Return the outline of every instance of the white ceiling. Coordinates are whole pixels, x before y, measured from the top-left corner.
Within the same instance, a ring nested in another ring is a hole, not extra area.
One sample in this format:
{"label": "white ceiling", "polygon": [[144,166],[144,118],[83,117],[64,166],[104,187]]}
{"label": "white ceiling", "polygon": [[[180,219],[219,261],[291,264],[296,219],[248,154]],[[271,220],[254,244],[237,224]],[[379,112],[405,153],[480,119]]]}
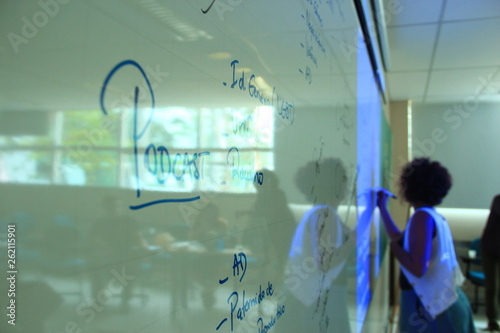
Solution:
{"label": "white ceiling", "polygon": [[[256,101],[221,88],[223,80],[231,79],[231,60],[239,59],[239,68],[244,68],[248,77],[252,74],[266,78],[268,90],[277,87],[278,94],[294,101],[296,105],[335,105],[339,101],[352,101],[356,93],[356,63],[341,51],[337,44],[357,41],[357,21],[351,0],[339,1],[338,8],[325,9],[324,44],[331,44],[336,51],[321,53],[319,46],[313,57],[321,57],[316,67],[304,51],[305,38],[310,32],[304,14],[310,3],[302,0],[288,1],[275,1],[259,0],[246,6],[244,2],[232,1],[236,7],[222,14],[215,10],[205,17],[200,10],[209,0],[121,0],[55,1],[60,4],[49,17],[38,1],[0,0],[0,30],[5,32],[0,41],[0,110],[65,109],[99,109],[99,93],[106,75],[114,66],[125,59],[132,59],[155,72],[165,75],[158,78],[162,86],[155,89],[156,106],[179,105],[196,107],[237,106],[252,104]],[[313,67],[314,85],[308,84],[299,69]],[[228,58],[214,58],[212,54],[226,54]],[[285,2],[287,6],[286,12],[280,8]],[[38,27],[32,27],[36,19]]]}
{"label": "white ceiling", "polygon": [[500,0],[384,0],[389,52],[389,61],[386,73],[386,80],[390,100],[412,100],[416,102],[464,102],[471,98],[487,101],[500,101]]}
{"label": "white ceiling", "polygon": [[[412,100],[416,102],[461,102],[479,95],[481,100],[500,101],[500,0],[384,0],[389,53],[385,77],[389,100]],[[63,107],[78,104],[78,98],[98,102],[94,95],[100,84],[95,78],[101,78],[113,62],[111,51],[124,57],[143,57],[146,63],[159,64],[158,55],[163,55],[162,60],[168,55],[167,49],[181,48],[184,53],[199,56],[200,52],[188,52],[187,47],[196,47],[193,43],[182,43],[170,38],[163,23],[135,8],[134,1],[126,2],[132,5],[123,7],[132,13],[107,11],[107,2],[76,2],[69,6],[61,6],[60,11],[65,15],[57,15],[26,44],[20,44],[21,51],[13,56],[7,37],[0,40],[0,69],[3,74],[0,80],[0,105],[8,109],[42,107],[52,88],[50,78],[57,72],[58,82],[51,82],[60,86],[61,95],[57,99],[51,97],[48,103],[54,108],[56,99]],[[38,9],[36,2],[0,1],[0,30],[20,33],[21,17],[29,16]],[[156,51],[142,52],[139,41],[152,41]],[[139,26],[134,20],[122,20],[129,15],[147,15]],[[213,48],[219,44],[204,40],[199,42],[201,48]],[[295,35],[287,33],[292,42],[285,46],[296,50],[297,39]],[[218,67],[208,64],[202,68],[204,72],[219,71]],[[89,53],[85,46],[101,46],[96,54]],[[204,27],[213,38],[217,32],[206,23]],[[290,85],[294,81],[289,76],[281,81],[282,86]],[[242,44],[246,42],[235,37],[230,43]],[[23,96],[22,104],[18,99],[12,101],[12,96]],[[78,92],[77,98],[70,90],[75,87]],[[233,18],[228,14],[224,24]],[[176,68],[170,68],[172,78]],[[267,49],[259,49],[260,53],[265,53]],[[77,78],[81,78],[82,82],[73,82]],[[335,87],[337,92],[345,88]],[[284,41],[285,34],[279,36]]]}

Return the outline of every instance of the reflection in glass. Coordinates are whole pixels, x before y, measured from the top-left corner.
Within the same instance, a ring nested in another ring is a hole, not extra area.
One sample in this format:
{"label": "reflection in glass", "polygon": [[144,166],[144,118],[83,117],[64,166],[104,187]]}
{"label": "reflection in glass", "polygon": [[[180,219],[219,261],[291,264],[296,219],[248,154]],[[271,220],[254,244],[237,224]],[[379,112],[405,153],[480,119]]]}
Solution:
{"label": "reflection in glass", "polygon": [[[290,248],[290,257],[285,284],[285,295],[287,295],[287,311],[292,317],[299,318],[300,330],[305,331],[311,330],[321,332],[350,332],[351,328],[349,319],[346,265],[348,257],[354,252],[356,242],[355,232],[346,226],[338,212],[338,207],[347,194],[347,173],[341,160],[337,158],[327,158],[309,162],[298,170],[296,176],[296,183],[308,200],[313,203],[313,207],[305,213],[296,230]],[[288,325],[284,325],[283,332],[291,332],[294,328],[292,321],[286,321]]]}
{"label": "reflection in glass", "polygon": [[11,183],[22,183],[45,184],[50,184],[52,181],[52,163],[51,152],[44,150],[29,151],[25,150],[17,150],[13,151],[8,151],[0,152],[0,182]]}
{"label": "reflection in glass", "polygon": [[[258,169],[274,167],[274,136],[272,130],[274,122],[274,111],[272,107],[261,106],[254,108],[243,108],[195,109],[176,107],[155,110],[154,115],[143,136],[137,141],[138,155],[134,156],[133,116],[129,111],[113,111],[103,118],[101,110],[87,110],[47,112],[53,119],[53,130],[42,135],[0,136],[0,182],[38,183],[72,185],[118,186],[125,188],[137,187],[136,158],[139,168],[146,168],[147,172],[141,172],[140,182],[144,189],[180,192],[202,191],[215,189],[230,192],[254,192],[253,181],[239,181],[252,178]],[[186,166],[196,155],[199,166],[200,178],[193,177],[194,170],[187,170]],[[139,113],[139,123],[147,123],[150,114],[145,110]],[[231,154],[231,147],[238,147],[238,154]],[[210,152],[210,158],[201,158],[206,152]]]}
{"label": "reflection in glass", "polygon": [[77,111],[66,111],[57,113],[56,132],[55,130],[56,141],[63,146],[85,149],[89,146],[92,148],[115,147],[119,144],[119,127],[114,125],[120,118],[120,114],[115,112],[109,113],[111,114],[104,118],[100,110],[79,110]]}
{"label": "reflection in glass", "polygon": [[117,173],[119,160],[118,160],[116,151],[112,150],[96,150],[90,152],[87,156],[79,155],[82,157],[77,160],[73,158],[72,152],[63,151],[61,155],[61,161],[66,161],[57,165],[56,171],[58,176],[56,179],[58,183],[66,185],[76,185],[109,186],[117,186]]}
{"label": "reflection in glass", "polygon": [[[320,186],[336,187],[333,179],[322,180],[311,189],[317,173],[311,173],[308,186],[299,188],[304,194],[312,191],[318,198],[305,205],[292,179],[297,168],[306,162],[320,139],[324,144],[324,156],[338,156],[351,167],[356,165],[356,54],[343,53],[345,42],[356,41],[358,20],[350,5],[325,1],[217,1],[207,16],[199,11],[209,5],[194,1],[113,1],[86,1],[2,2],[1,21],[11,35],[19,35],[16,53],[9,37],[0,40],[2,74],[6,77],[0,90],[0,186],[2,197],[0,219],[17,226],[19,261],[19,302],[30,305],[18,308],[19,322],[33,325],[18,328],[22,333],[63,332],[149,333],[166,332],[321,332],[354,317],[345,309],[343,276],[352,263],[336,264],[329,254],[339,254],[348,241],[340,236],[344,220],[334,203],[319,198]],[[305,263],[305,273],[322,277],[334,265],[340,271],[327,290],[315,294],[322,303],[308,309],[291,292],[295,277],[285,274],[290,245],[303,210],[311,208],[310,217],[329,211],[329,219],[307,221],[318,246]],[[5,264],[6,244],[0,236],[0,263]],[[38,31],[33,38],[20,35],[32,24]],[[129,207],[151,202],[162,202],[135,210]],[[227,57],[215,59],[207,55],[223,51]],[[201,177],[193,176],[194,155]],[[34,289],[20,282],[41,282]],[[167,149],[172,160],[160,162]],[[186,38],[204,32],[207,38]],[[304,330],[300,325],[308,320],[312,324]],[[18,125],[7,127],[6,117]],[[194,201],[162,201],[180,198]],[[113,68],[119,69],[108,83]],[[29,106],[35,110],[18,114]],[[320,167],[322,176],[330,172]],[[341,116],[333,115],[341,107]],[[335,296],[338,308],[331,303]],[[103,90],[107,91],[102,105]]]}

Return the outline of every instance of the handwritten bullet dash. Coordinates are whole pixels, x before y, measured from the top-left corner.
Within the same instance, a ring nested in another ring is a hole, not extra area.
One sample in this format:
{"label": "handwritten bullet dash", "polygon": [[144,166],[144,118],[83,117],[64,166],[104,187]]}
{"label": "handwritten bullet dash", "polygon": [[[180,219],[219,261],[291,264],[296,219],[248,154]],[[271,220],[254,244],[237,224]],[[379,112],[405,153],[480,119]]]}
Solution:
{"label": "handwritten bullet dash", "polygon": [[216,330],[220,330],[219,329],[223,323],[224,324],[227,320],[227,318],[225,318],[225,320],[224,318],[218,326],[217,326]]}

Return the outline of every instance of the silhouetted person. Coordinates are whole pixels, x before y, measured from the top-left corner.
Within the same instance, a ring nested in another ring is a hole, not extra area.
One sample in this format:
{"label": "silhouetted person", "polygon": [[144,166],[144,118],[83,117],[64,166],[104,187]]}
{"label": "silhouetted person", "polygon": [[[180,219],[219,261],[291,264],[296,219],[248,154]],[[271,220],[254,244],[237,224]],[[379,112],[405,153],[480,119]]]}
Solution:
{"label": "silhouetted person", "polygon": [[485,296],[486,314],[488,321],[488,325],[487,329],[491,331],[495,330],[500,331],[498,323],[498,308],[500,300],[500,243],[499,239],[500,231],[500,195],[496,195],[491,202],[490,212],[481,238],[481,254],[483,269],[485,276]]}
{"label": "silhouetted person", "polygon": [[263,175],[262,184],[255,183],[255,187],[257,192],[256,199],[252,210],[250,213],[250,223],[254,226],[258,226],[259,231],[257,237],[261,242],[254,245],[253,252],[262,254],[266,259],[266,279],[270,280],[277,288],[282,282],[288,256],[289,245],[291,241],[296,225],[295,218],[288,204],[285,192],[280,187],[279,180],[275,172],[268,169],[263,169],[258,171]]}

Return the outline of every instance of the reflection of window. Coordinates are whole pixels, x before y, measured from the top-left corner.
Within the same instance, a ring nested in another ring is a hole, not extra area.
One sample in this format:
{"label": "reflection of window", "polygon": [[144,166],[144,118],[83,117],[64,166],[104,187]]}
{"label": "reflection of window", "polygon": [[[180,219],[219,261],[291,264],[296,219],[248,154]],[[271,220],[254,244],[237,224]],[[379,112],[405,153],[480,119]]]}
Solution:
{"label": "reflection of window", "polygon": [[[168,157],[164,153],[162,166],[149,154],[148,166],[151,172],[141,173],[141,188],[175,191],[204,190],[224,190],[240,192],[253,191],[253,182],[232,179],[232,165],[228,165],[227,156],[230,149],[235,146],[241,151],[239,168],[250,173],[262,168],[273,168],[273,160],[272,149],[274,145],[272,129],[273,125],[273,108],[260,107],[255,109],[241,108],[199,109],[169,108],[156,110],[153,116],[147,112],[141,113],[142,118],[138,120],[138,128],[146,129],[141,137],[136,143],[139,149],[139,161],[143,164],[143,157],[149,145],[153,144],[156,150],[161,146],[168,150]],[[122,161],[122,186],[135,187],[135,160],[132,152],[134,133],[129,133],[125,136],[130,139],[126,144],[130,149]],[[197,160],[200,178],[194,177],[192,167],[187,173],[184,169],[183,158],[174,166],[173,160],[186,155],[191,159],[196,154],[210,152],[209,156]],[[134,131],[130,126],[127,131]]]}
{"label": "reflection of window", "polygon": [[[110,112],[106,117],[99,111],[38,112],[45,121],[37,121],[44,125],[42,130],[36,128],[36,123],[20,131],[0,129],[0,182],[35,183],[104,186],[117,186],[131,188],[136,187],[134,145],[137,144],[139,166],[144,168],[144,153],[150,144],[166,147],[172,156],[202,152],[211,153],[203,159],[203,179],[166,177],[164,183],[160,184],[156,175],[150,172],[140,172],[141,188],[146,189],[172,191],[211,190],[244,192],[253,190],[253,182],[240,180],[233,172],[250,175],[261,168],[273,168],[273,109],[268,107],[248,108],[192,109],[174,108],[156,109],[154,113],[144,111],[139,113],[137,127],[145,130],[138,140],[134,141],[133,112]],[[239,164],[236,172],[228,158],[228,152],[235,146],[239,152]],[[11,112],[6,115],[0,112],[0,119],[9,118],[13,124],[28,118],[21,112],[15,114]]]}

